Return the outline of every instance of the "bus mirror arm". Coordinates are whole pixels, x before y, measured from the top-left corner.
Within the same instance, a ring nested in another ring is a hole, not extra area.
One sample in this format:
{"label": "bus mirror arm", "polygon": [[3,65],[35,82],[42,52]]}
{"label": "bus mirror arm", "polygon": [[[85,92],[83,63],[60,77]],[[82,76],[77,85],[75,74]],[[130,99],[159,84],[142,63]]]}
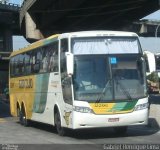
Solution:
{"label": "bus mirror arm", "polygon": [[72,53],[68,52],[66,52],[65,55],[66,55],[66,59],[67,71],[68,76],[72,76],[74,72],[74,57]]}

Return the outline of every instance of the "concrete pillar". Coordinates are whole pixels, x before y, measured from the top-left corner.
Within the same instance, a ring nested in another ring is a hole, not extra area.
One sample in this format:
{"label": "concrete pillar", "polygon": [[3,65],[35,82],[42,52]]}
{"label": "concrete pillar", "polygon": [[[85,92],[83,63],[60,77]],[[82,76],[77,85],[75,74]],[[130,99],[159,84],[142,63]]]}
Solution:
{"label": "concrete pillar", "polygon": [[5,29],[4,34],[4,45],[5,49],[4,47],[4,52],[12,52],[13,50],[13,45],[12,32],[10,29]]}
{"label": "concrete pillar", "polygon": [[40,39],[44,38],[39,29],[36,28],[36,25],[34,21],[28,12],[25,14],[26,29],[26,38],[31,39],[39,40]]}
{"label": "concrete pillar", "polygon": [[10,28],[8,27],[4,28],[6,27],[1,27],[0,34],[0,52],[11,52],[13,50],[13,46],[11,45],[13,45],[12,36],[12,32]]}
{"label": "concrete pillar", "polygon": [[139,32],[140,33],[147,33],[147,25],[143,23],[141,26],[141,28]]}
{"label": "concrete pillar", "polygon": [[4,50],[4,31],[0,30],[0,52]]}

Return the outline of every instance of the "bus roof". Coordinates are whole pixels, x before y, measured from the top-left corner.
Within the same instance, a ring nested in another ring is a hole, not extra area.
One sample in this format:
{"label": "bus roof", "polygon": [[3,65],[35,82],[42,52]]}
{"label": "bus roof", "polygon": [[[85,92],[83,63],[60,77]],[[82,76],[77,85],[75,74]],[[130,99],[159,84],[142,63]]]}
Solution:
{"label": "bus roof", "polygon": [[138,35],[136,33],[132,32],[115,31],[110,31],[103,30],[99,31],[86,31],[74,32],[59,34],[53,35],[49,37],[33,43],[29,45],[28,46],[18,50],[12,52],[11,56],[10,57],[14,56],[21,53],[29,51],[32,49],[34,49],[44,45],[46,45],[57,39],[59,39],[71,37],[88,37],[105,36],[120,36],[124,37],[129,36],[133,37],[134,36],[138,37]]}
{"label": "bus roof", "polygon": [[135,36],[137,37],[138,35],[136,33],[132,32],[115,31],[109,31],[103,30],[105,31],[101,30],[99,31],[84,31],[76,32],[64,33],[59,35],[59,38],[70,37],[87,37],[91,36],[89,37],[96,36],[132,36],[136,37]]}

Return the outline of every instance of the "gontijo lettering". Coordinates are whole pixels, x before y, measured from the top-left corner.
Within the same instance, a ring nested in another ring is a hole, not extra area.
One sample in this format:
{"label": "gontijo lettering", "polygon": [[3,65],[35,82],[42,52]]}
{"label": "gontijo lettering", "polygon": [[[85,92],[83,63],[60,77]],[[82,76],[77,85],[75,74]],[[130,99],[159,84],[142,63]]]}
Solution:
{"label": "gontijo lettering", "polygon": [[23,80],[19,80],[19,88],[33,88],[33,80],[31,79],[21,79]]}

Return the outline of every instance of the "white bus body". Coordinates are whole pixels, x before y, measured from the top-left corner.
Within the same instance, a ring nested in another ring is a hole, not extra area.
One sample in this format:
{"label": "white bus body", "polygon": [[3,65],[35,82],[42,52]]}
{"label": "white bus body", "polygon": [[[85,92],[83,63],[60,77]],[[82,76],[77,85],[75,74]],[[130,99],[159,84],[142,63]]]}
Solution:
{"label": "white bus body", "polygon": [[[39,56],[39,52],[48,47],[53,37],[42,40],[40,46],[36,46],[40,43],[33,44],[21,52],[16,52],[11,55],[11,70],[10,85],[11,113],[16,116],[19,109],[20,113],[20,119],[23,125],[29,120],[32,120],[49,124],[55,125],[59,134],[64,135],[64,128],[77,129],[91,128],[108,127],[116,127],[115,130],[119,132],[126,132],[127,126],[134,125],[146,125],[148,121],[148,102],[145,71],[143,55],[138,37],[135,33],[128,32],[106,31],[85,31],[83,32],[79,32],[67,33],[59,35],[53,40],[58,42],[58,50],[56,59],[58,67],[55,71],[48,71],[46,72],[38,70],[36,67],[44,63]],[[14,74],[14,68],[12,69],[12,65],[14,66],[14,59],[18,58],[19,55],[23,54],[26,56],[30,51],[34,51],[34,61],[38,63],[35,66],[36,70],[27,75],[19,76]],[[20,83],[19,90],[18,85],[14,87],[15,83]],[[28,86],[29,82],[32,86]],[[38,61],[35,60],[39,57]]]}

